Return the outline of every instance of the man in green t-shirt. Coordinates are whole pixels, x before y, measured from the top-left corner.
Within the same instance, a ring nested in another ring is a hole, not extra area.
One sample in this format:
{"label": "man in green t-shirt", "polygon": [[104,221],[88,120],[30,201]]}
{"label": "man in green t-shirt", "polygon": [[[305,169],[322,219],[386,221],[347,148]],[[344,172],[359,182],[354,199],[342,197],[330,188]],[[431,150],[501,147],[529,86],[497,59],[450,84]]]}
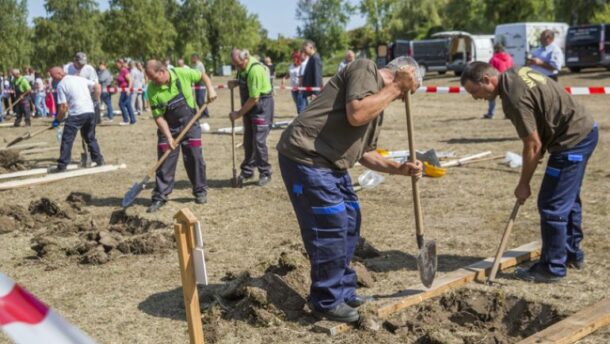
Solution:
{"label": "man in green t-shirt", "polygon": [[254,173],[257,167],[260,175],[257,186],[265,186],[271,179],[271,166],[268,161],[268,150],[266,140],[271,128],[274,104],[273,95],[273,89],[271,85],[268,72],[265,66],[249,55],[247,50],[234,49],[231,54],[233,64],[238,69],[237,80],[232,80],[228,83],[230,88],[239,87],[242,108],[229,114],[230,121],[234,121],[243,117],[244,136],[243,134],[244,160],[241,164],[241,172],[238,178],[238,185],[242,187],[244,181],[253,177]]}
{"label": "man in green t-shirt", "polygon": [[14,127],[19,127],[21,123],[22,117],[25,121],[25,125],[30,128],[31,124],[31,115],[30,108],[29,95],[32,91],[30,83],[26,79],[25,77],[21,75],[19,69],[13,69],[11,72],[15,80],[14,83],[15,96],[19,101],[14,106],[16,114],[16,118],[14,123]]}
{"label": "man in green t-shirt", "polygon": [[584,266],[584,252],[579,248],[583,235],[581,224],[582,212],[581,208],[580,191],[587,163],[598,142],[598,128],[591,115],[566,92],[558,83],[528,67],[508,70],[501,74],[489,64],[482,62],[475,62],[468,65],[461,77],[461,84],[476,99],[493,100],[500,95],[505,116],[510,119],[523,143],[523,165],[519,182],[514,192],[516,198],[521,204],[531,196],[530,182],[538,164],[547,150],[550,154],[538,198],[538,208],[541,219],[542,249],[540,261],[527,269],[516,269],[515,276],[528,281],[548,283],[558,282],[566,275],[568,266],[580,269]]}
{"label": "man in green t-shirt", "polygon": [[148,95],[153,117],[157,125],[158,145],[158,155],[159,159],[169,148],[173,150],[165,162],[156,172],[156,184],[148,212],[155,212],[166,203],[168,195],[173,191],[175,171],[179,153],[178,145],[182,148],[184,165],[192,185],[196,203],[203,204],[207,202],[207,188],[205,162],[203,158],[200,123],[196,122],[189,130],[181,142],[175,142],[174,138],[178,135],[195,114],[195,102],[192,91],[193,85],[201,81],[208,87],[208,103],[217,98],[208,75],[189,68],[176,68],[168,69],[162,62],[155,60],[149,60],[146,65],[146,73],[150,81],[147,87]]}
{"label": "man in green t-shirt", "polygon": [[358,320],[359,314],[356,308],[368,300],[356,294],[356,272],[349,267],[359,238],[361,217],[358,197],[354,191],[348,171],[357,162],[372,170],[408,176],[422,176],[422,163],[400,163],[383,158],[376,150],[377,140],[381,127],[384,109],[407,92],[414,92],[421,82],[416,75],[416,64],[411,58],[398,58],[379,70],[374,62],[366,59],[356,60],[328,81],[323,90],[283,133],[277,145],[281,173],[299,223],[302,238],[311,263],[311,283],[309,301],[314,315],[336,321],[353,322]]}

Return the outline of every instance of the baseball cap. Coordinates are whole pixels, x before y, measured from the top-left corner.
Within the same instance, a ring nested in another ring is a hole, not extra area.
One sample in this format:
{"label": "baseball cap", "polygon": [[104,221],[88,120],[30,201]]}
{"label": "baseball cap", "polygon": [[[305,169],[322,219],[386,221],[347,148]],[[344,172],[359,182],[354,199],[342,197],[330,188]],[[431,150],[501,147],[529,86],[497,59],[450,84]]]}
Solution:
{"label": "baseball cap", "polygon": [[83,65],[87,64],[87,57],[85,53],[81,52],[77,52],[75,55],[74,60],[80,64]]}

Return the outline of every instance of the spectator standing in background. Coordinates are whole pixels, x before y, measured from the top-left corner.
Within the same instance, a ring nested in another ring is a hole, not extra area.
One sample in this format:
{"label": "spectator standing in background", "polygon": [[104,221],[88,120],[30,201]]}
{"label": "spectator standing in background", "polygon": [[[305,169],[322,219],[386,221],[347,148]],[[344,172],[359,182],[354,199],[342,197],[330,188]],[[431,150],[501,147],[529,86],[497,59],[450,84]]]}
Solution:
{"label": "spectator standing in background", "polygon": [[293,53],[292,58],[293,63],[289,66],[288,73],[288,77],[290,80],[291,92],[293,100],[295,103],[297,111],[297,115],[301,113],[305,107],[305,100],[302,92],[298,90],[300,83],[299,79],[301,67],[301,52],[297,51]]}
{"label": "spectator standing in background", "polygon": [[42,78],[37,72],[35,75],[34,89],[35,99],[36,116],[41,117],[48,117],[48,112],[45,103],[46,90]]}
{"label": "spectator standing in background", "polygon": [[123,118],[123,122],[120,123],[120,125],[126,125],[130,124],[132,125],[136,123],[136,117],[133,109],[131,105],[132,89],[132,81],[127,64],[124,59],[118,59],[116,62],[117,69],[119,69],[119,74],[117,78],[117,82],[120,89],[120,95],[119,104]]}
{"label": "spectator standing in background", "polygon": [[[197,107],[198,108],[202,107],[205,102],[207,90],[205,88],[205,84],[201,81],[195,84],[195,95]],[[197,54],[191,54],[191,68],[203,74],[207,72],[204,65],[200,58]],[[207,118],[211,117],[209,115],[208,108],[207,107],[203,112],[202,117]]]}
{"label": "spectator standing in background", "polygon": [[547,76],[555,81],[558,81],[558,75],[564,63],[564,56],[562,51],[558,46],[554,44],[555,33],[551,30],[545,30],[541,33],[540,40],[541,46],[534,51],[531,56],[527,58],[526,65],[531,67],[531,68],[539,73]]}
{"label": "spectator standing in background", "polygon": [[348,50],[346,53],[345,58],[339,65],[337,71],[337,73],[341,72],[347,65],[355,60],[355,54],[352,50]]}
{"label": "spectator standing in background", "polygon": [[[302,46],[303,50],[308,57],[308,60],[305,66],[303,77],[303,86],[308,87],[321,88],[323,84],[322,76],[323,70],[323,64],[319,54],[316,51],[315,43],[310,40],[306,40]],[[305,95],[308,97],[316,97],[320,93],[320,89],[316,91],[305,91]]]}
{"label": "spectator standing in background", "polygon": [[130,101],[131,106],[135,113],[139,116],[142,110],[142,101],[141,97],[144,84],[144,75],[143,71],[139,68],[137,63],[132,60],[129,64],[130,69],[130,73],[132,80],[132,85],[133,89]]}
{"label": "spectator standing in background", "polygon": [[52,86],[52,79],[48,80],[45,80],[45,88],[46,92],[45,97],[45,104],[48,111],[49,116],[55,118],[57,113],[54,93],[51,84]]}
{"label": "spectator standing in background", "polygon": [[100,62],[98,68],[98,74],[99,80],[101,87],[101,99],[106,106],[106,120],[112,121],[114,116],[112,102],[112,96],[113,92],[110,92],[109,88],[112,84],[113,80],[113,76],[108,70],[106,62]]}
{"label": "spectator standing in background", "polygon": [[[496,69],[501,73],[503,73],[510,68],[512,68],[514,63],[512,58],[510,54],[506,53],[504,48],[501,43],[496,43],[494,46],[494,53],[489,63]],[[484,115],[483,119],[492,119],[495,114],[496,99],[488,100],[488,109],[487,114]]]}
{"label": "spectator standing in background", "polygon": [[[265,57],[264,62],[264,64],[267,68],[269,72],[270,78],[270,82],[272,86],[273,87],[274,87],[275,71],[275,66],[273,63],[271,58],[269,57]],[[275,95],[275,88],[273,88],[274,91],[273,91]]]}
{"label": "spectator standing in background", "polygon": [[[303,87],[303,79],[305,71],[305,69],[309,60],[309,58],[307,54],[306,54],[304,50],[300,50],[300,56],[301,62],[299,70],[299,87]],[[307,95],[306,95],[305,91],[301,90],[299,90],[301,102],[301,110],[302,112],[306,106],[307,108],[308,102]]]}

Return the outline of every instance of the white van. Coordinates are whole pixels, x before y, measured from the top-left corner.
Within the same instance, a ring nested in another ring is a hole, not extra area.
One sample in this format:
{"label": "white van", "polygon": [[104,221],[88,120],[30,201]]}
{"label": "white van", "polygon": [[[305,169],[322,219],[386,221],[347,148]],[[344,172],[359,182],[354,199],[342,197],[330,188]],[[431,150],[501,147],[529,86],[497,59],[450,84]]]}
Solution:
{"label": "white van", "polygon": [[445,38],[449,39],[448,50],[449,48],[448,56],[447,69],[454,71],[455,75],[459,76],[462,72],[467,64],[474,61],[481,61],[488,62],[493,55],[494,35],[473,35],[467,32],[459,31],[447,31],[445,32],[439,32],[430,36],[433,38]]}
{"label": "white van", "polygon": [[510,54],[513,58],[516,66],[524,66],[526,58],[533,50],[540,46],[539,38],[542,31],[549,29],[555,32],[554,44],[558,45],[565,52],[566,35],[568,31],[569,25],[565,23],[547,22],[525,22],[523,23],[513,23],[497,25],[495,31],[495,40],[503,45],[506,52]]}

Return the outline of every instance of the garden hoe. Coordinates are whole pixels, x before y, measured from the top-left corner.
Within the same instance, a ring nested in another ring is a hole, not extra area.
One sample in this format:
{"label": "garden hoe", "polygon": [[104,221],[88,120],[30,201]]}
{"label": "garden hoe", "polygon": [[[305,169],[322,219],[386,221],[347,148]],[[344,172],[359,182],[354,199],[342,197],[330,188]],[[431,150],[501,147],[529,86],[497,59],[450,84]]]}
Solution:
{"label": "garden hoe", "polygon": [[486,284],[491,285],[496,277],[497,272],[499,268],[501,258],[506,248],[508,241],[509,236],[510,236],[515,219],[519,210],[520,204],[518,200],[517,200],[510,216],[503,235],[495,257],[492,267],[491,271],[487,279]]}
{"label": "garden hoe", "polygon": [[[412,188],[416,227],[416,238],[419,251],[416,259],[421,281],[424,286],[428,288],[432,285],[437,269],[437,262],[436,245],[435,241],[425,241],[424,238],[423,218],[421,208],[419,193],[418,182],[417,177],[413,176],[411,179],[412,183]],[[409,152],[416,152],[415,148],[413,130],[413,123],[411,111],[411,95],[408,91],[404,98],[407,122]],[[412,163],[416,163],[416,154],[410,154],[409,159]]]}
{"label": "garden hoe", "polygon": [[[235,140],[235,122],[233,119],[231,122],[231,129],[232,141],[231,145],[232,153],[232,178],[231,183],[233,188],[237,188],[240,187],[237,175],[236,164]],[[234,104],[234,89],[232,88],[230,89],[231,99],[231,112],[234,112],[235,105]]]}
{"label": "garden hoe", "polygon": [[[123,208],[126,208],[134,202],[138,194],[144,189],[145,185],[149,180],[153,178],[157,170],[165,161],[168,157],[170,153],[174,150],[170,147],[161,157],[156,163],[148,172],[144,177],[141,182],[135,183],[125,195],[123,199],[121,204]],[[208,102],[206,102],[197,112],[193,117],[182,130],[179,134],[175,139],[176,145],[176,149],[179,147],[180,143],[186,134],[202,115],[203,111],[207,108]]]}

